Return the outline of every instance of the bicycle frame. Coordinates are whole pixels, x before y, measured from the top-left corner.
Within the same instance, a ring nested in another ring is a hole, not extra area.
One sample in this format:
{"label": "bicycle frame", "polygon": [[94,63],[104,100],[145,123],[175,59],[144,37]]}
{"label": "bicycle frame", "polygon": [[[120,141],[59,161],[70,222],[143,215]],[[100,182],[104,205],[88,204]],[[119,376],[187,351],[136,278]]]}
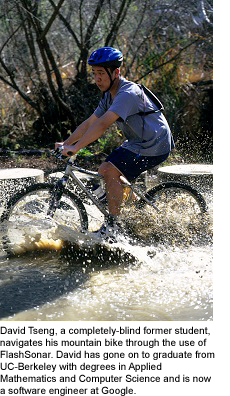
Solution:
{"label": "bicycle frame", "polygon": [[86,174],[93,177],[94,179],[98,179],[99,180],[99,182],[102,177],[96,172],[86,170],[71,163],[68,163],[65,170],[63,177],[58,181],[63,180],[63,185],[65,186],[69,178],[70,177],[80,188],[95,205],[105,216],[108,216],[108,211],[103,203],[91,192],[89,188],[87,188],[81,180],[74,173],[74,171],[77,171],[83,174]]}
{"label": "bicycle frame", "polygon": [[[56,185],[60,184],[64,187],[67,183],[70,176],[72,179],[95,205],[106,217],[109,213],[106,207],[84,184],[74,173],[74,170],[84,174],[91,176],[100,182],[100,180],[104,178],[96,172],[87,170],[78,166],[74,163],[76,159],[76,155],[70,157],[67,164],[64,174],[58,181]],[[138,197],[143,199],[148,205],[152,206],[155,210],[159,212],[159,209],[150,201],[146,198],[144,194],[135,187],[133,183],[128,182],[123,176],[122,178],[122,183],[124,187],[129,187],[133,193],[135,193]]]}

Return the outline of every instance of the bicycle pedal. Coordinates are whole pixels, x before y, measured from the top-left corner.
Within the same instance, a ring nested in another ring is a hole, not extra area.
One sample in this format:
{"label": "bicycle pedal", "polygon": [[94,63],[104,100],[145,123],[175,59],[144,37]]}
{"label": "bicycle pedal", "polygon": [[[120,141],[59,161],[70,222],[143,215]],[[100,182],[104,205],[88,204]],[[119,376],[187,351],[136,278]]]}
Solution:
{"label": "bicycle pedal", "polygon": [[139,209],[143,209],[146,204],[146,202],[142,199],[139,200],[133,203],[133,205],[135,208],[141,210]]}

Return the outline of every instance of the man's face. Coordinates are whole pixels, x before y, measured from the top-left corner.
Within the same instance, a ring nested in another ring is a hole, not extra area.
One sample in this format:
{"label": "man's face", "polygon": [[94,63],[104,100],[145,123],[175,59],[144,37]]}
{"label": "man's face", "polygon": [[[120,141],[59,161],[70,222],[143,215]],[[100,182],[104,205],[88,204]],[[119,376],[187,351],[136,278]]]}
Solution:
{"label": "man's face", "polygon": [[[105,67],[99,66],[92,66],[92,70],[96,85],[97,85],[100,90],[100,91],[104,92],[105,91],[109,88],[110,84],[110,79],[108,74],[104,68]],[[112,79],[114,73],[115,72],[111,73]]]}

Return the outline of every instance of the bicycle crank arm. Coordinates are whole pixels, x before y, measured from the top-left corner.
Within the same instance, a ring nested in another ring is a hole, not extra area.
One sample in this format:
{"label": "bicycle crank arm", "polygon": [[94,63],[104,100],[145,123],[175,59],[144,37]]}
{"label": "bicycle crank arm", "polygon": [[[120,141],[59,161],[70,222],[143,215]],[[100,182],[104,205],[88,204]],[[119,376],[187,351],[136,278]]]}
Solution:
{"label": "bicycle crank arm", "polygon": [[[144,206],[144,203],[148,204],[148,205],[153,207],[159,214],[160,210],[153,202],[152,202],[146,198],[146,196],[139,192],[137,194],[141,199],[137,202],[136,206],[140,209]],[[135,189],[134,192],[136,192]]]}
{"label": "bicycle crank arm", "polygon": [[157,212],[160,212],[160,210],[154,203],[150,201],[145,197],[143,197],[144,201],[149,205],[153,207]]}

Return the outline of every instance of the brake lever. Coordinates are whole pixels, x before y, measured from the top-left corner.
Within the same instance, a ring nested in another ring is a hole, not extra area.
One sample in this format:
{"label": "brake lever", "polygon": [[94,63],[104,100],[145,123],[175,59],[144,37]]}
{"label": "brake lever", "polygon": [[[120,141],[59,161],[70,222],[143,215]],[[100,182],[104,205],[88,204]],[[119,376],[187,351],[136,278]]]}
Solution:
{"label": "brake lever", "polygon": [[58,159],[65,159],[66,157],[62,155],[63,146],[60,146],[56,149],[51,151],[52,156],[53,155]]}
{"label": "brake lever", "polygon": [[[73,163],[76,158],[76,155],[74,156],[74,153],[72,151],[69,151],[67,152],[67,156],[64,156],[62,155],[63,146],[59,146],[56,150],[52,150],[51,154],[52,153],[52,155],[54,155],[56,158],[58,158],[58,159],[67,159],[68,158],[69,161],[71,160],[71,163]],[[70,158],[66,157],[69,156]],[[72,157],[74,156],[74,158],[71,158]]]}

